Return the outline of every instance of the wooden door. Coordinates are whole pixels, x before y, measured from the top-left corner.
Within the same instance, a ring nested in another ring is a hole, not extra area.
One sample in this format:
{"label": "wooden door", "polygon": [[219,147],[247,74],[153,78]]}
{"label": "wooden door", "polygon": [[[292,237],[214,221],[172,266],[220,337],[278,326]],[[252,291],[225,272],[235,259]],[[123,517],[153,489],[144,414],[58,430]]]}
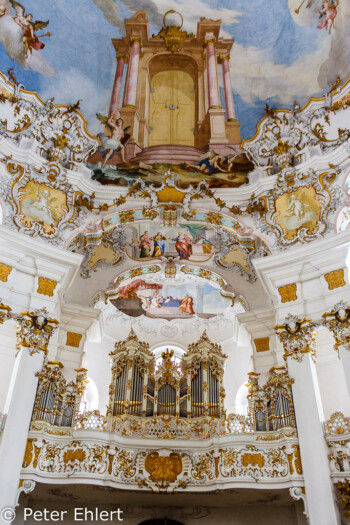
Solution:
{"label": "wooden door", "polygon": [[195,107],[195,95],[194,82],[191,76],[186,72],[179,70],[171,70],[158,73],[153,77],[151,85],[150,102],[150,125],[151,129],[149,145],[172,144],[194,145]]}

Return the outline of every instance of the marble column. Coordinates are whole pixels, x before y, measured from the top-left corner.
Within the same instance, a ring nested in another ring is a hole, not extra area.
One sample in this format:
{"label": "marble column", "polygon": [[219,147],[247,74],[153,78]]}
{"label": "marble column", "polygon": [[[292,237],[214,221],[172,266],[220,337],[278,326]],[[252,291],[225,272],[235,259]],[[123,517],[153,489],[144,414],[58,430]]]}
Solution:
{"label": "marble column", "polygon": [[277,334],[283,344],[289,375],[294,381],[292,385],[293,398],[302,464],[309,518],[310,525],[340,525],[341,521],[336,502],[330,474],[327,445],[324,436],[321,422],[324,418],[315,364],[315,331],[316,325],[309,319],[302,320],[295,316],[288,314],[284,324],[276,327]]}
{"label": "marble column", "polygon": [[114,81],[111,98],[109,110],[109,116],[117,116],[118,114],[119,103],[121,92],[122,83],[123,79],[124,65],[126,61],[126,57],[123,55],[117,55],[117,63]]}
{"label": "marble column", "polygon": [[217,67],[215,53],[215,39],[211,39],[206,41],[206,48],[207,70],[208,98],[209,104],[209,109],[221,108],[218,88]]}
{"label": "marble column", "polygon": [[[35,400],[38,382],[37,374],[42,368],[47,351],[49,341],[58,324],[56,320],[50,318],[46,308],[32,312],[26,312],[17,318],[17,353],[5,408],[6,417],[5,426],[1,437],[0,450],[0,510],[9,507],[15,507],[17,493],[30,423]],[[10,523],[5,521],[0,517],[0,523]]]}
{"label": "marble column", "polygon": [[341,360],[347,385],[349,396],[350,394],[350,304],[342,300],[336,304],[331,312],[327,312],[322,316],[325,319],[324,324],[332,333],[335,341],[334,348],[338,353]]}
{"label": "marble column", "polygon": [[226,117],[228,121],[235,121],[236,119],[232,88],[231,79],[230,67],[229,65],[230,55],[219,55],[219,61],[222,65],[223,80],[224,86],[225,99],[226,111]]}
{"label": "marble column", "polygon": [[137,86],[138,80],[138,73],[140,52],[141,42],[141,38],[131,38],[130,40],[131,44],[129,62],[126,81],[125,90],[124,103],[124,107],[135,107],[136,105]]}

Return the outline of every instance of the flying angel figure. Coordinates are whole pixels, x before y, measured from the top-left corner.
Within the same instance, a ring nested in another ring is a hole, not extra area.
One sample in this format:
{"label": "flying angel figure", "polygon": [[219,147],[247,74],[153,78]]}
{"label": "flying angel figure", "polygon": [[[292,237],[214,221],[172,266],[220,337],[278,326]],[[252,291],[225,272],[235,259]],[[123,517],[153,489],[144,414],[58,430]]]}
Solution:
{"label": "flying angel figure", "polygon": [[25,8],[19,3],[14,0],[0,0],[0,43],[2,43],[9,57],[25,69],[29,68],[48,77],[52,77],[56,74],[56,70],[47,61],[40,52],[44,47],[44,43],[39,40],[39,37],[50,36],[50,33],[43,34],[38,36],[34,32],[45,27],[49,24],[49,21],[33,21],[33,16],[29,13],[25,14]]}
{"label": "flying angel figure", "polygon": [[104,159],[102,166],[102,170],[106,165],[108,160],[111,159],[116,152],[120,152],[122,161],[125,164],[124,148],[130,139],[130,134],[126,133],[130,130],[130,126],[123,129],[123,119],[112,115],[110,117],[104,116],[100,114],[96,114],[97,117],[105,127],[104,132],[98,134],[102,146],[97,149],[103,155]]}
{"label": "flying angel figure", "polygon": [[[18,2],[14,0],[10,0],[11,5],[15,9],[16,13],[14,20],[23,30],[23,41],[25,56],[25,58],[28,58],[28,52],[32,53],[33,49],[37,50],[45,48],[45,44],[39,40],[38,36],[35,33],[36,31],[44,29],[49,23],[49,21],[44,22],[42,21],[37,21],[33,22],[33,17],[31,13],[25,14],[25,8]],[[40,37],[46,36],[50,36],[50,32],[40,35]]]}

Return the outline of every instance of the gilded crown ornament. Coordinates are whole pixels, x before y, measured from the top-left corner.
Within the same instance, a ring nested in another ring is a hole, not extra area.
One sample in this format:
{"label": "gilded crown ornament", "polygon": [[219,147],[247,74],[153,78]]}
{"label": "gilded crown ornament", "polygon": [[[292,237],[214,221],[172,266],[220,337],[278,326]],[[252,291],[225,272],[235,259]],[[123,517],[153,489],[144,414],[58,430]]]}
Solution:
{"label": "gilded crown ornament", "polygon": [[338,352],[340,348],[350,351],[350,304],[345,302],[342,300],[336,304],[331,312],[327,312],[322,316],[324,319],[324,324],[332,333],[334,337],[335,341],[334,349]]}
{"label": "gilded crown ornament", "polygon": [[23,347],[29,348],[30,355],[42,351],[46,354],[49,341],[54,332],[57,328],[59,322],[55,319],[49,317],[49,313],[45,307],[31,312],[22,312],[22,314],[16,318],[17,328],[16,332],[17,342],[16,348],[19,350]]}
{"label": "gilded crown ornament", "polygon": [[284,347],[284,359],[290,356],[298,361],[302,361],[303,355],[310,352],[314,359],[316,358],[315,341],[316,332],[315,331],[317,324],[312,322],[312,320],[307,318],[301,319],[297,316],[290,314],[285,318],[285,324],[275,326],[275,329],[278,336]]}
{"label": "gilded crown ornament", "polygon": [[[179,51],[185,39],[190,39],[195,38],[194,34],[181,30],[183,23],[183,18],[181,14],[174,10],[170,10],[165,13],[163,20],[163,26],[159,33],[156,36],[156,38],[162,38],[165,46],[169,52],[174,53]],[[181,19],[181,25],[168,25],[166,21],[166,17],[170,14],[177,14]]]}

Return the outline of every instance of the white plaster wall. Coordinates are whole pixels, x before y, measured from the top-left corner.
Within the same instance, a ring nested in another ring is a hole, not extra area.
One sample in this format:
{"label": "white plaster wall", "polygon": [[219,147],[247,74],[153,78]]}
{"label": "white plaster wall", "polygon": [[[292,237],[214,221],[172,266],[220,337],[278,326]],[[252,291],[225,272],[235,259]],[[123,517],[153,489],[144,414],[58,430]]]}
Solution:
{"label": "white plaster wall", "polygon": [[350,398],[347,387],[344,372],[342,361],[338,358],[337,354],[333,348],[334,340],[332,336],[328,330],[324,328],[319,328],[317,338],[317,356],[316,367],[322,402],[324,415],[326,421],[335,412],[340,411],[346,416],[350,416]]}
{"label": "white plaster wall", "polygon": [[228,357],[226,364],[224,375],[224,385],[226,393],[225,406],[227,413],[237,413],[236,398],[238,391],[242,385],[247,382],[248,377],[247,375],[252,369],[252,350],[251,346],[247,344],[241,345],[232,339],[222,344],[222,350]]}
{"label": "white plaster wall", "polygon": [[111,367],[109,358],[109,354],[114,348],[115,341],[107,336],[103,336],[100,342],[95,342],[87,341],[85,345],[84,365],[88,371],[88,375],[93,381],[96,386],[98,393],[98,409],[102,414],[106,414],[106,410],[109,400],[109,387],[111,380]]}
{"label": "white plaster wall", "polygon": [[14,322],[7,322],[0,326],[0,412],[3,412],[8,391],[15,360],[15,351],[16,343]]}

